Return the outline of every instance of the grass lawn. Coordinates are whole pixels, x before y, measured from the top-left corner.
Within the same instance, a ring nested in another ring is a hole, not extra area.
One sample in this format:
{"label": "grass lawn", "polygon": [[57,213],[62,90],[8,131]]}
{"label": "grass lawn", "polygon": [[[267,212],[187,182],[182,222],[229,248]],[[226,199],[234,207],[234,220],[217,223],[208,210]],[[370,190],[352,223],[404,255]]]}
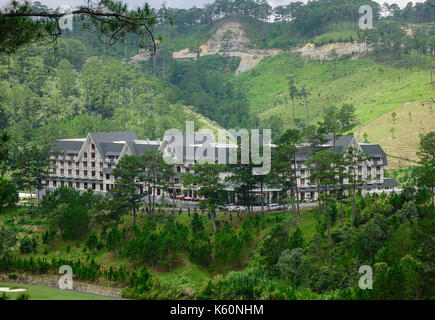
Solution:
{"label": "grass lawn", "polygon": [[10,284],[0,283],[0,287],[7,287],[10,289],[28,289],[24,292],[6,293],[10,300],[14,300],[20,295],[24,293],[30,296],[29,300],[112,300],[112,299],[104,297],[83,293],[73,291],[63,290],[53,288],[29,285],[24,285]]}

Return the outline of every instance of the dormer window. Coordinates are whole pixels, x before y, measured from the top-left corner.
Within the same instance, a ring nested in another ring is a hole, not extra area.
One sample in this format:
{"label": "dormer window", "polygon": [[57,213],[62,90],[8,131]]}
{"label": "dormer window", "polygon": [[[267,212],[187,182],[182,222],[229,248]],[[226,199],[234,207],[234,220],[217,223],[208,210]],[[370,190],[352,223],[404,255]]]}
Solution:
{"label": "dormer window", "polygon": [[94,149],[95,151],[95,145],[92,143],[91,147],[93,151]]}

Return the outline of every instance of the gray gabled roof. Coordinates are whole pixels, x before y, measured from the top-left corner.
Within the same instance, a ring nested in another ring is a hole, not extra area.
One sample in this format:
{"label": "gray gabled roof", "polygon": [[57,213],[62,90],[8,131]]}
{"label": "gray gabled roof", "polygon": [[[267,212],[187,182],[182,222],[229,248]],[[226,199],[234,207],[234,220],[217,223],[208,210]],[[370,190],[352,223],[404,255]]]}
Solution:
{"label": "gray gabled roof", "polygon": [[387,158],[386,154],[382,148],[379,144],[362,144],[360,145],[364,153],[373,157],[378,157],[382,158],[380,164],[379,162],[373,159],[374,165],[388,165]]}
{"label": "gray gabled roof", "polygon": [[101,143],[99,143],[101,150],[101,156],[104,158],[108,156],[115,156],[120,154],[124,146],[125,145],[121,143],[103,142]]}
{"label": "gray gabled roof", "polygon": [[114,132],[97,132],[89,133],[95,143],[107,142],[122,141],[131,141],[139,139],[134,131],[116,131]]}
{"label": "gray gabled roof", "polygon": [[134,151],[136,156],[140,156],[141,155],[145,152],[152,151],[156,151],[161,146],[157,144],[147,144],[137,143],[133,143],[134,147]]}
{"label": "gray gabled roof", "polygon": [[[113,132],[97,132],[89,133],[89,135],[93,141],[98,152],[103,159],[107,156],[103,148],[102,143],[110,143],[115,145],[117,144],[112,142],[117,141],[130,141],[137,140],[137,134],[133,131],[117,131]],[[122,144],[120,144],[122,151]],[[115,152],[117,151],[112,151]]]}
{"label": "gray gabled roof", "polygon": [[53,143],[53,149],[60,149],[64,151],[64,153],[78,153],[80,150],[83,144],[83,141],[63,140],[58,140]]}

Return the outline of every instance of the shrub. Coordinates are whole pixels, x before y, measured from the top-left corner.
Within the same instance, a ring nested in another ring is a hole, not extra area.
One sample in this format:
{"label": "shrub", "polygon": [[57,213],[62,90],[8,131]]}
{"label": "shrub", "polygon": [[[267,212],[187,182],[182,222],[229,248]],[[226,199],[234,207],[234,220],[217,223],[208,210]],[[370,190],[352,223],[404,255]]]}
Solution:
{"label": "shrub", "polygon": [[31,240],[30,240],[27,236],[22,239],[21,238],[20,245],[20,252],[23,253],[29,253],[31,252],[33,248],[33,244]]}

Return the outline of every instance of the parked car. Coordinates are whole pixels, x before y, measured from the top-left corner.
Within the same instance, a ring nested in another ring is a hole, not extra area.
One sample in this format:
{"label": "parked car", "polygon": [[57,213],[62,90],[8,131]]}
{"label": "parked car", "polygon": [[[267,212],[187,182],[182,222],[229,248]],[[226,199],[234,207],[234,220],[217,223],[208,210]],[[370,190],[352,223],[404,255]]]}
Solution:
{"label": "parked car", "polygon": [[236,205],[235,207],[234,205],[233,211],[238,212],[245,212],[247,211],[247,207],[245,206],[240,205]]}
{"label": "parked car", "polygon": [[267,204],[266,209],[269,211],[283,210],[287,208],[285,207],[287,206],[275,203],[270,203],[272,204]]}
{"label": "parked car", "polygon": [[218,209],[222,211],[229,212],[227,211],[231,211],[230,208],[232,206],[224,206],[220,205],[219,207],[218,205]]}

